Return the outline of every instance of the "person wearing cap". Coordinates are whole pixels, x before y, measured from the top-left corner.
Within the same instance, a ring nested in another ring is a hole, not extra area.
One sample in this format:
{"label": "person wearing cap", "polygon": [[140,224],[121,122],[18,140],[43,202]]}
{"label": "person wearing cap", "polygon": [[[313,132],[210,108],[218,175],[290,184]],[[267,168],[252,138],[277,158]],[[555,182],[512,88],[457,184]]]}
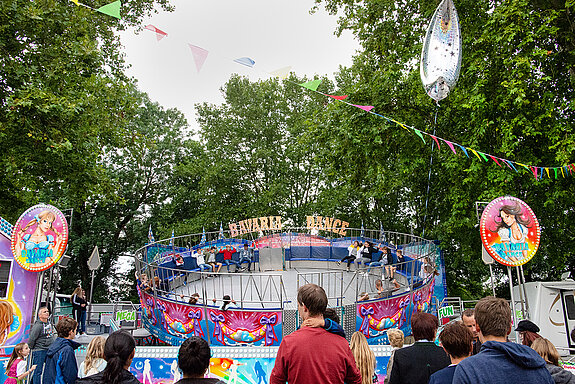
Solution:
{"label": "person wearing cap", "polygon": [[251,265],[253,261],[254,252],[253,249],[249,248],[248,244],[243,244],[243,249],[239,251],[239,261],[237,266],[236,267],[236,272],[239,272],[241,268],[241,265],[245,260],[248,264],[247,270],[251,272]]}
{"label": "person wearing cap", "polygon": [[540,329],[537,325],[532,322],[528,320],[521,320],[518,324],[517,328],[515,330],[518,334],[522,342],[522,344],[531,347],[534,340],[541,337],[538,333]]}

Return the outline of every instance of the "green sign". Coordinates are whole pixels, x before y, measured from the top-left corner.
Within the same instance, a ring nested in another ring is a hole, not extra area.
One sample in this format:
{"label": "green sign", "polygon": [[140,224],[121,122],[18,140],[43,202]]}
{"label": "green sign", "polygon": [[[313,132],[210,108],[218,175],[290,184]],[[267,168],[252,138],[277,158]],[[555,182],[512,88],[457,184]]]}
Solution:
{"label": "green sign", "polygon": [[136,321],[136,312],[134,311],[118,311],[116,314],[116,322],[125,321]]}
{"label": "green sign", "polygon": [[439,308],[438,312],[439,318],[451,317],[454,316],[454,307],[452,306],[448,306],[440,308]]}

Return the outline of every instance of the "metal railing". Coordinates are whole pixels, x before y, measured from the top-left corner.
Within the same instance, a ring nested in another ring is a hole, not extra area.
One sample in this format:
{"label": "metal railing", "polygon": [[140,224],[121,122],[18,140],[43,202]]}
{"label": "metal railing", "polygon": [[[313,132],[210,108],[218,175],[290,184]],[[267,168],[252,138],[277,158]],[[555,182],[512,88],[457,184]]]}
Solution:
{"label": "metal railing", "polygon": [[[429,258],[430,264],[434,266],[438,248],[435,243],[417,236],[390,231],[366,230],[354,228],[346,228],[346,238],[339,237],[328,231],[284,227],[283,231],[269,231],[270,235],[253,238],[254,234],[247,234],[234,238],[221,238],[221,232],[211,232],[188,235],[162,240],[148,244],[135,252],[137,276],[146,275],[153,295],[179,302],[188,302],[193,294],[197,293],[201,299],[200,304],[213,305],[214,301],[221,301],[224,295],[230,295],[239,308],[284,308],[287,298],[281,273],[252,274],[203,272],[164,267],[162,264],[173,259],[177,253],[188,257],[193,249],[217,243],[220,247],[226,244],[253,241],[257,250],[265,246],[287,249],[294,247],[310,247],[319,246],[330,246],[329,258],[334,262],[332,249],[339,246],[341,254],[342,241],[369,240],[375,244],[403,250],[403,254],[408,260],[402,263],[372,268],[363,266],[352,278],[351,283],[344,283],[343,271],[316,272],[298,276],[302,281],[313,282],[327,289],[330,304],[342,305],[345,297],[353,297],[353,301],[357,301],[361,292],[373,292],[376,280],[381,278],[384,271],[392,269],[397,282],[400,286],[399,293],[404,293],[412,290],[424,281],[421,275],[424,259]],[[389,296],[394,295],[394,289],[389,289]],[[229,231],[223,231],[224,236],[229,236]]]}

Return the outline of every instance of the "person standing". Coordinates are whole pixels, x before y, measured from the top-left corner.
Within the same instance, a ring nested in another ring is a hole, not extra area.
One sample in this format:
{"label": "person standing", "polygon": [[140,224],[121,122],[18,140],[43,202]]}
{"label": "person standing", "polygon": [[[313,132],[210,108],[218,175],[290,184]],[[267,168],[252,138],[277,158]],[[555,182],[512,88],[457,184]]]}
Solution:
{"label": "person standing", "polygon": [[211,352],[208,343],[203,339],[196,336],[191,336],[181,344],[178,354],[178,365],[183,374],[184,378],[179,380],[174,384],[223,384],[225,383],[217,379],[209,378],[204,378],[205,373],[208,371],[210,363]]}
{"label": "person standing", "polygon": [[141,384],[129,370],[131,364],[135,354],[135,340],[128,332],[119,330],[112,333],[106,340],[104,347],[104,357],[107,363],[104,370],[96,374],[77,380],[75,384]]}
{"label": "person standing", "polygon": [[75,384],[78,374],[78,365],[73,351],[82,345],[72,340],[76,337],[77,323],[74,319],[68,317],[64,317],[56,324],[56,330],[58,334],[58,338],[50,346],[46,354],[46,359],[43,377],[42,384]]}
{"label": "person standing", "polygon": [[376,365],[375,353],[371,350],[363,333],[357,331],[351,336],[350,347],[353,355],[359,372],[360,372],[362,384],[372,384],[374,377]]}
{"label": "person standing", "polygon": [[526,346],[506,341],[512,328],[511,315],[511,309],[508,302],[504,299],[492,297],[485,297],[478,302],[475,307],[475,317],[477,330],[482,346],[479,353],[466,359],[457,365],[452,382],[458,384],[482,383],[487,384],[554,384],[552,377],[545,367],[545,361],[532,349]]}
{"label": "person standing", "polygon": [[549,372],[554,380],[555,384],[575,384],[575,375],[563,368],[561,366],[559,362],[560,355],[555,347],[547,338],[539,337],[533,341],[531,347],[546,361],[546,368]]}
{"label": "person standing", "polygon": [[472,349],[472,345],[473,335],[469,328],[461,322],[457,321],[447,324],[444,328],[439,337],[442,346],[449,356],[451,361],[451,365],[434,373],[430,378],[429,384],[451,384],[453,380],[453,376],[457,365],[466,358],[470,356]]}
{"label": "person standing", "polygon": [[47,350],[54,341],[55,339],[54,331],[52,325],[49,321],[50,313],[47,307],[41,307],[38,311],[37,319],[31,328],[28,341],[28,345],[32,353],[32,364],[37,366],[33,374],[31,383],[40,384],[45,362]]}
{"label": "person standing", "polygon": [[[312,383],[339,384],[343,383],[352,384],[361,384],[361,377],[355,363],[353,355],[345,339],[322,328],[315,328],[304,326],[283,338],[277,353],[274,367],[270,376],[270,384],[282,384],[288,382],[292,384]],[[327,297],[323,288],[314,284],[307,284],[299,288],[297,296],[299,314],[303,321],[312,318],[322,319],[327,306]],[[321,353],[318,353],[318,346],[321,346]]]}
{"label": "person standing", "polygon": [[473,346],[472,355],[479,353],[481,346],[481,342],[479,339],[478,334],[476,328],[475,313],[474,309],[465,309],[462,314],[461,318],[464,325],[472,332],[473,338]]}
{"label": "person standing", "polygon": [[[78,324],[78,328],[77,333],[82,335],[85,331],[85,325],[86,305],[87,303],[85,299],[84,300],[83,290],[79,285],[73,292],[70,298],[72,304],[73,312],[73,316]],[[83,329],[81,328],[83,323]]]}
{"label": "person standing", "polygon": [[450,364],[450,360],[445,351],[434,343],[437,329],[439,325],[438,319],[433,314],[418,312],[412,315],[411,320],[412,331],[415,342],[413,345],[395,351],[394,358],[389,381],[390,384],[427,384],[431,375],[436,372],[446,367]]}

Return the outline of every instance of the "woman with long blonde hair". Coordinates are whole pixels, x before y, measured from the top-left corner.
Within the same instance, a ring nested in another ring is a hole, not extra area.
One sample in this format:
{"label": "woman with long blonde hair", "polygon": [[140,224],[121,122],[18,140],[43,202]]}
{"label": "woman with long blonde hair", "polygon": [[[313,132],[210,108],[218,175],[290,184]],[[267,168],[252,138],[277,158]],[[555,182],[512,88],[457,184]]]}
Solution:
{"label": "woman with long blonde hair", "polygon": [[365,337],[361,332],[357,331],[351,336],[350,348],[355,359],[356,365],[360,373],[362,380],[362,384],[372,384],[376,365],[376,361],[374,353],[370,348]]}
{"label": "woman with long blonde hair", "polygon": [[104,370],[107,364],[104,358],[104,348],[106,340],[103,336],[95,336],[89,344],[87,350],[85,360],[81,363],[78,374],[79,378],[82,378],[93,375],[100,372]]}

